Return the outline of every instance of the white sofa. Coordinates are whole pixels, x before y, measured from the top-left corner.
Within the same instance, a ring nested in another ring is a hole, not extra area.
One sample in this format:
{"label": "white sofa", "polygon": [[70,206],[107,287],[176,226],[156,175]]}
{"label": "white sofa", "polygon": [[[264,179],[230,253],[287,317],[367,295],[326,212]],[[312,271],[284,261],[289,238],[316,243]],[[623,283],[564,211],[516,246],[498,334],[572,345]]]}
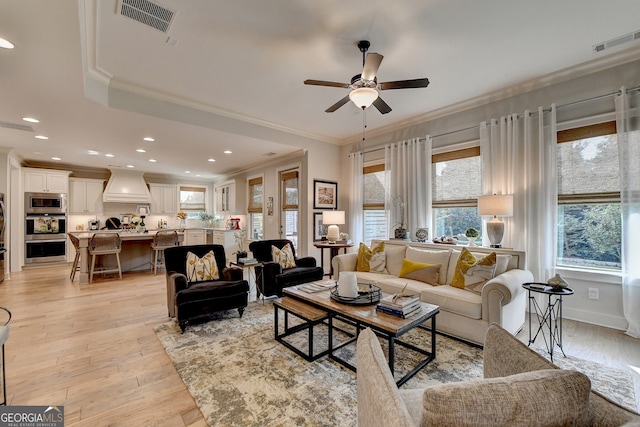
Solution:
{"label": "white sofa", "polygon": [[[398,293],[407,285],[405,293],[419,294],[422,301],[437,305],[441,308],[436,320],[436,330],[481,345],[490,324],[496,323],[514,335],[524,326],[526,307],[526,292],[522,287],[522,283],[534,281],[532,273],[525,269],[525,253],[521,251],[480,247],[466,247],[478,258],[496,251],[497,259],[495,276],[483,286],[480,295],[467,290],[451,286],[454,270],[463,246],[411,242],[399,240],[385,240],[386,269],[384,273],[366,272],[356,272],[358,282],[375,284],[387,293]],[[430,264],[441,264],[439,280],[440,286],[434,286],[420,281],[398,277],[405,258],[415,261]],[[332,263],[334,276],[337,280],[341,271],[356,271],[357,252],[334,256]],[[380,242],[372,241],[372,247]]]}

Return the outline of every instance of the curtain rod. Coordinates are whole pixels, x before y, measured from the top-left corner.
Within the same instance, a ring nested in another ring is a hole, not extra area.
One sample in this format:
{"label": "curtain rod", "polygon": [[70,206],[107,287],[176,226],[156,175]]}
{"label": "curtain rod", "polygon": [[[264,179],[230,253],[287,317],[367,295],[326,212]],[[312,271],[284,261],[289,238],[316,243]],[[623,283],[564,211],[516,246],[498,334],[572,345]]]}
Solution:
{"label": "curtain rod", "polygon": [[[613,96],[621,94],[621,89],[614,92],[581,100],[576,101],[569,103],[556,106],[556,109],[560,109],[577,105],[584,103],[596,101],[602,99]],[[464,128],[450,131],[435,135],[431,135],[431,138],[436,138],[475,129],[480,127],[477,125],[468,127]],[[380,148],[377,148],[363,152],[363,154],[384,150],[384,146]],[[637,87],[627,89],[626,92],[627,93],[640,90],[640,86],[635,86]],[[543,109],[543,112],[550,112],[552,108]],[[419,137],[418,140],[427,140],[423,137]],[[518,119],[522,116],[518,115]]]}

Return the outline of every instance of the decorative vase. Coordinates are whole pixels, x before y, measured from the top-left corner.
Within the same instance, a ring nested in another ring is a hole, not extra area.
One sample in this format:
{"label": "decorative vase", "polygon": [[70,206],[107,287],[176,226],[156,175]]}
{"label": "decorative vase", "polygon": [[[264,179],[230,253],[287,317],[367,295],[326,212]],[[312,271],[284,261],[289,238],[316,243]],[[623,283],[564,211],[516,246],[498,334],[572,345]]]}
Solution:
{"label": "decorative vase", "polygon": [[403,227],[399,227],[394,230],[394,235],[395,239],[406,239],[407,235],[407,230]]}
{"label": "decorative vase", "polygon": [[469,246],[475,246],[473,247],[477,246],[475,242],[477,238],[475,237],[467,237],[469,242],[468,245]]}
{"label": "decorative vase", "polygon": [[556,274],[555,276],[549,279],[547,283],[556,291],[560,291],[568,287],[568,282],[562,278],[559,274]]}
{"label": "decorative vase", "polygon": [[179,228],[181,229],[185,229],[186,227],[186,220],[181,218],[179,220]]}

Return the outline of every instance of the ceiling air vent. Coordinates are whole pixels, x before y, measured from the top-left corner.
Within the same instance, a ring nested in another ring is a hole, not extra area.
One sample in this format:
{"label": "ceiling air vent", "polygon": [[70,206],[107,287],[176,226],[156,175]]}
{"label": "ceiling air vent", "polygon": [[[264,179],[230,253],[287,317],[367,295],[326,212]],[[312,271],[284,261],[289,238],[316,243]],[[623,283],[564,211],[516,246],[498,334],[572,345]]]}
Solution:
{"label": "ceiling air vent", "polygon": [[640,31],[636,31],[631,33],[630,33],[614,39],[597,44],[592,47],[594,53],[597,53],[625,43],[632,42],[640,39]]}
{"label": "ceiling air vent", "polygon": [[19,124],[1,121],[0,122],[0,127],[3,128],[13,129],[31,132],[35,132],[32,126],[28,125]]}
{"label": "ceiling air vent", "polygon": [[143,24],[165,33],[167,32],[170,25],[175,14],[175,11],[170,10],[158,4],[148,0],[118,0],[117,13],[137,21]]}

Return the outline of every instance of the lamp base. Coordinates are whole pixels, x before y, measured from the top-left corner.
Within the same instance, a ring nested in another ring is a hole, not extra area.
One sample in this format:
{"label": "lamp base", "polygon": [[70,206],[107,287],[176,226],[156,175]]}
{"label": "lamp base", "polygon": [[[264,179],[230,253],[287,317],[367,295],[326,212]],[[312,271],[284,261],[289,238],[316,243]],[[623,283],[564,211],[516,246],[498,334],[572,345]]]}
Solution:
{"label": "lamp base", "polygon": [[500,248],[504,233],[504,223],[500,220],[495,217],[487,223],[487,235],[489,239],[490,243],[490,247],[495,248]]}
{"label": "lamp base", "polygon": [[329,225],[327,229],[327,240],[331,243],[335,243],[338,239],[339,241],[339,227],[336,225]]}

